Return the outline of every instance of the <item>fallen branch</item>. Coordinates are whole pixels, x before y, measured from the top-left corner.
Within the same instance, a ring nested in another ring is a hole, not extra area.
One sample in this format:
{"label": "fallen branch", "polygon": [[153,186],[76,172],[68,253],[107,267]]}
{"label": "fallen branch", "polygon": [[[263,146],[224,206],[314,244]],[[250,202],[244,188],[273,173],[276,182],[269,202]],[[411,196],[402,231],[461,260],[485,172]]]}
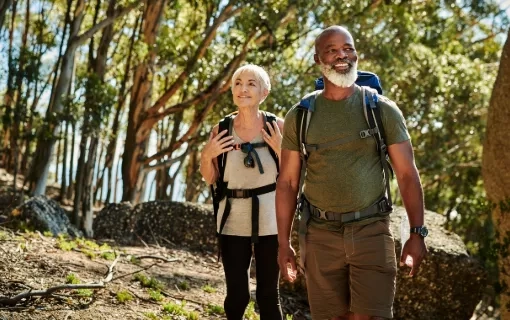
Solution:
{"label": "fallen branch", "polygon": [[45,290],[31,291],[24,292],[17,295],[11,298],[2,296],[0,296],[0,305],[15,305],[22,300],[33,297],[47,297],[52,296],[53,293],[58,291],[65,290],[88,289],[100,289],[106,287],[102,282],[97,284],[71,284],[61,285],[49,288]]}
{"label": "fallen branch", "polygon": [[154,266],[159,264],[159,262],[155,263],[154,263],[146,267],[140,269],[136,271],[121,275],[118,276],[112,279],[112,281],[113,281],[129,276],[137,273],[143,271],[147,270]]}
{"label": "fallen branch", "polygon": [[117,256],[110,266],[109,265],[107,274],[103,280],[103,283],[107,283],[111,281],[113,277],[113,270],[119,259],[120,259],[121,255],[117,255]]}
{"label": "fallen branch", "polygon": [[174,259],[170,259],[163,257],[159,256],[145,255],[143,256],[134,256],[135,259],[140,259],[138,260],[147,259],[154,259],[161,260],[167,262],[176,262],[181,260],[176,258]]}

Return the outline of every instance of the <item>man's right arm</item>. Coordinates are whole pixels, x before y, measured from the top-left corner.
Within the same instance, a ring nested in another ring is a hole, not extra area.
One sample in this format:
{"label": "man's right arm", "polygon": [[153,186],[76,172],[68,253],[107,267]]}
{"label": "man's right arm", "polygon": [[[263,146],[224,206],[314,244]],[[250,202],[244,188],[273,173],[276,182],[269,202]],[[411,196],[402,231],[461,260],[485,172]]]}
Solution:
{"label": "man's right arm", "polygon": [[[297,201],[297,196],[299,187],[301,168],[300,152],[282,149],[281,168],[277,183],[276,194],[276,216],[278,232],[279,252],[279,258],[280,269],[284,278],[290,281],[294,281],[297,270],[294,251],[291,245],[291,232]],[[289,274],[288,265],[290,264],[292,274]]]}

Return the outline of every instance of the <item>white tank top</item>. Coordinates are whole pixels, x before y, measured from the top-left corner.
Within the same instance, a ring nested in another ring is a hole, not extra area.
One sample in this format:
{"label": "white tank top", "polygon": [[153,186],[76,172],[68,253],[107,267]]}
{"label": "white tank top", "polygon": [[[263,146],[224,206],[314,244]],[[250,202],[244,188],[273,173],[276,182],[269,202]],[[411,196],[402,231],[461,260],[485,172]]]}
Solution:
{"label": "white tank top", "polygon": [[[257,162],[254,157],[255,164],[255,168],[247,168],[244,164],[244,158],[248,155],[240,150],[234,150],[229,152],[227,157],[224,174],[224,179],[229,189],[252,189],[275,183],[277,176],[277,169],[276,164],[269,151],[269,146],[258,148],[255,149],[261,161],[264,173],[260,174]],[[221,234],[227,235],[244,236],[251,236],[252,230],[251,215],[252,217],[252,202],[251,198],[243,199],[229,199],[231,206],[231,210]],[[259,236],[273,235],[277,234],[275,203],[275,191],[258,196],[259,202]],[[225,209],[226,197],[219,204],[217,224],[217,231],[219,232],[221,220]],[[245,141],[241,140],[232,127],[232,133],[235,143],[245,143]],[[249,143],[255,143],[264,142],[261,132]]]}

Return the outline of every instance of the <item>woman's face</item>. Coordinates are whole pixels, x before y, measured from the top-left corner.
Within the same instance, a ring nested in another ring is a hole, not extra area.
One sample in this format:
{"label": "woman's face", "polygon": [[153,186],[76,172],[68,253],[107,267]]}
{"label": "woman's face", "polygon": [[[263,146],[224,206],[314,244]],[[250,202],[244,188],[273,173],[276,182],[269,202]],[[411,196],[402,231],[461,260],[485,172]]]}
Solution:
{"label": "woman's face", "polygon": [[257,108],[261,102],[268,94],[267,89],[263,89],[256,76],[251,72],[242,72],[239,76],[234,82],[232,89],[233,99],[235,105],[240,108],[250,108],[254,107]]}

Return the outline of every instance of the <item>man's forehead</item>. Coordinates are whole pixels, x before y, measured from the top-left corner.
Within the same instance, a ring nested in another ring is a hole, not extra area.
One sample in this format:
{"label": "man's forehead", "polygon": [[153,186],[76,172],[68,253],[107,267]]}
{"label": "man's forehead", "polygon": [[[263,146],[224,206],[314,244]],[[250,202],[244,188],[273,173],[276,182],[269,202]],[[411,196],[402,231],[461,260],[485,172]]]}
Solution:
{"label": "man's forehead", "polygon": [[316,39],[315,43],[316,47],[321,47],[326,48],[331,46],[340,45],[347,45],[354,46],[353,36],[345,28],[339,27],[335,27],[333,28],[329,28],[323,31]]}

